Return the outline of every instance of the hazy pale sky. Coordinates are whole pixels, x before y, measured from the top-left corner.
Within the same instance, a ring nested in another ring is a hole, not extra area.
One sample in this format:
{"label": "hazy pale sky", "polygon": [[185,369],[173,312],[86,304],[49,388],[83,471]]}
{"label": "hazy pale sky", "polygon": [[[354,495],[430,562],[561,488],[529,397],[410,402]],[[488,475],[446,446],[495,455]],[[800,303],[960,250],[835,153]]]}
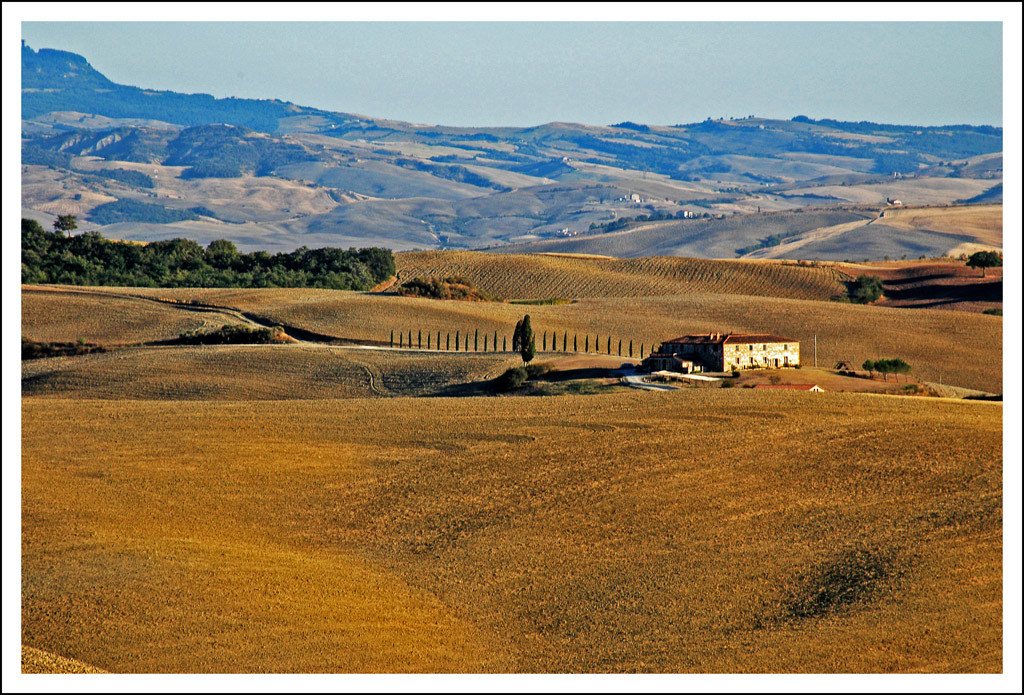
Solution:
{"label": "hazy pale sky", "polygon": [[279,98],[307,106],[422,123],[471,126],[534,125],[556,120],[605,125],[625,120],[654,124],[671,124],[750,114],[787,119],[796,115],[926,125],[961,123],[1002,125],[1002,25],[998,22],[861,23],[839,22],[302,22],[22,22],[21,36],[33,48],[56,48],[79,53],[114,82],[142,87],[253,98]]}

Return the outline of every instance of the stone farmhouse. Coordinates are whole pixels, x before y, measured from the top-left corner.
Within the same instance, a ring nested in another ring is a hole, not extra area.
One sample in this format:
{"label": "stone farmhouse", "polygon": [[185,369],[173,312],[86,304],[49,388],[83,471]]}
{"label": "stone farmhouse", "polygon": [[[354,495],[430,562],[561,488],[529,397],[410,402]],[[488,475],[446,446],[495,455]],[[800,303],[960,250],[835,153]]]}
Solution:
{"label": "stone farmhouse", "polygon": [[795,367],[800,364],[799,342],[789,338],[766,334],[735,334],[711,333],[685,336],[662,343],[659,348],[643,361],[642,367],[649,371],[670,371],[689,373],[700,371],[713,372],[723,372],[735,370]]}

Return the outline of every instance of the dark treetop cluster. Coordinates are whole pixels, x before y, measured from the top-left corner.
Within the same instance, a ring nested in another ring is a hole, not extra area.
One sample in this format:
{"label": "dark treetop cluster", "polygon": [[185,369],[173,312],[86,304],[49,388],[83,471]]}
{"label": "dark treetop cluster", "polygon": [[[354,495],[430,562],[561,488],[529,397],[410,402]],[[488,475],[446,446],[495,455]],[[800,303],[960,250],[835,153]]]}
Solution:
{"label": "dark treetop cluster", "polygon": [[265,250],[241,254],[232,242],[225,240],[212,241],[205,249],[194,241],[180,238],[142,244],[107,240],[95,231],[73,236],[46,230],[34,220],[22,219],[22,282],[29,284],[103,285],[153,287],[305,287],[347,290],[367,290],[395,274],[395,261],[390,250],[382,248],[349,249],[329,248],[312,249],[303,247],[289,253],[268,254]]}

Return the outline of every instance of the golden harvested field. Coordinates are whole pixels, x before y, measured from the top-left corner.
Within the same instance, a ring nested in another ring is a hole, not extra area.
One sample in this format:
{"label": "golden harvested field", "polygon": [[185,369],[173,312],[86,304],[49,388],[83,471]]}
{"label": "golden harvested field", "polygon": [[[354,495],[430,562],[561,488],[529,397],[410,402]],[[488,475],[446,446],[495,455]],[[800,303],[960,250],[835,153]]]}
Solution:
{"label": "golden harvested field", "polygon": [[466,383],[491,379],[520,360],[511,355],[387,352],[310,344],[290,345],[240,345],[148,347],[79,356],[29,360],[22,362],[22,395],[60,398],[228,400],[330,399],[343,398],[434,395]]}
{"label": "golden harvested field", "polygon": [[463,276],[486,293],[506,299],[524,299],[656,296],[685,294],[692,292],[826,300],[843,291],[839,282],[845,277],[829,265],[801,267],[791,263],[773,263],[668,257],[616,259],[567,254],[502,255],[477,252],[401,252],[395,256],[401,282],[419,276],[434,277]]}
{"label": "golden harvested field", "polygon": [[67,658],[38,649],[22,646],[21,653],[22,673],[31,674],[72,674],[105,673],[107,672],[76,660]]}
{"label": "golden harvested field", "polygon": [[511,337],[516,320],[529,313],[540,351],[544,333],[558,332],[558,350],[567,331],[569,350],[575,333],[582,352],[586,334],[599,341],[601,353],[606,351],[608,335],[613,338],[613,354],[622,338],[625,357],[631,339],[638,358],[641,345],[647,350],[653,345],[684,334],[712,332],[774,333],[800,341],[804,363],[813,365],[813,336],[818,337],[818,365],[831,368],[840,359],[859,365],[866,359],[900,357],[913,366],[913,374],[920,379],[996,393],[1002,393],[1002,318],[975,313],[929,309],[906,309],[790,299],[706,294],[633,298],[593,298],[566,305],[527,306],[501,303],[463,302],[323,290],[146,290],[150,294],[234,307],[286,325],[347,339],[388,344],[391,330],[405,332],[438,334],[465,335],[479,329],[481,343],[485,334]]}
{"label": "golden harvested field", "polygon": [[169,339],[189,330],[205,327],[218,327],[226,323],[237,323],[235,319],[223,315],[194,312],[124,296],[135,292],[135,288],[83,288],[24,286],[22,290],[22,334],[32,340],[48,342],[73,342],[81,338],[87,342],[107,345]]}
{"label": "golden harvested field", "polygon": [[923,229],[943,233],[974,236],[977,243],[991,249],[1003,249],[1003,205],[981,205],[916,208],[912,207],[885,209],[884,214],[885,225],[905,229]]}
{"label": "golden harvested field", "polygon": [[1002,668],[1002,404],[844,394],[800,394],[733,389],[524,399],[373,399],[255,402],[53,400],[22,399],[23,644],[114,672],[999,672]]}

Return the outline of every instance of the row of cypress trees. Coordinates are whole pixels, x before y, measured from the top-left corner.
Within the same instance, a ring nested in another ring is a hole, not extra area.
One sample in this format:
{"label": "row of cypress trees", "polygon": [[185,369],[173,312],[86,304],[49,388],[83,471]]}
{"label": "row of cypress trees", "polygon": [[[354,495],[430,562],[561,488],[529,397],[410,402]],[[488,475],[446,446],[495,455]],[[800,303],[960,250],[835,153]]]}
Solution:
{"label": "row of cypress trees", "polygon": [[[455,333],[438,331],[434,332],[419,330],[391,331],[390,347],[436,350],[487,352],[523,352],[532,346],[535,352],[537,338],[529,328],[528,315],[517,324],[510,345],[507,336],[501,336],[499,349],[499,332],[481,334],[479,329],[463,332],[458,329]],[[632,358],[645,356],[645,345],[640,342],[639,351],[635,352],[633,339],[625,341],[607,336],[602,349],[600,336],[585,334],[582,339],[582,352],[587,353],[593,352]],[[560,336],[554,331],[543,331],[540,340],[540,350],[544,352],[580,352],[581,340],[575,332],[570,342],[567,330]]]}

